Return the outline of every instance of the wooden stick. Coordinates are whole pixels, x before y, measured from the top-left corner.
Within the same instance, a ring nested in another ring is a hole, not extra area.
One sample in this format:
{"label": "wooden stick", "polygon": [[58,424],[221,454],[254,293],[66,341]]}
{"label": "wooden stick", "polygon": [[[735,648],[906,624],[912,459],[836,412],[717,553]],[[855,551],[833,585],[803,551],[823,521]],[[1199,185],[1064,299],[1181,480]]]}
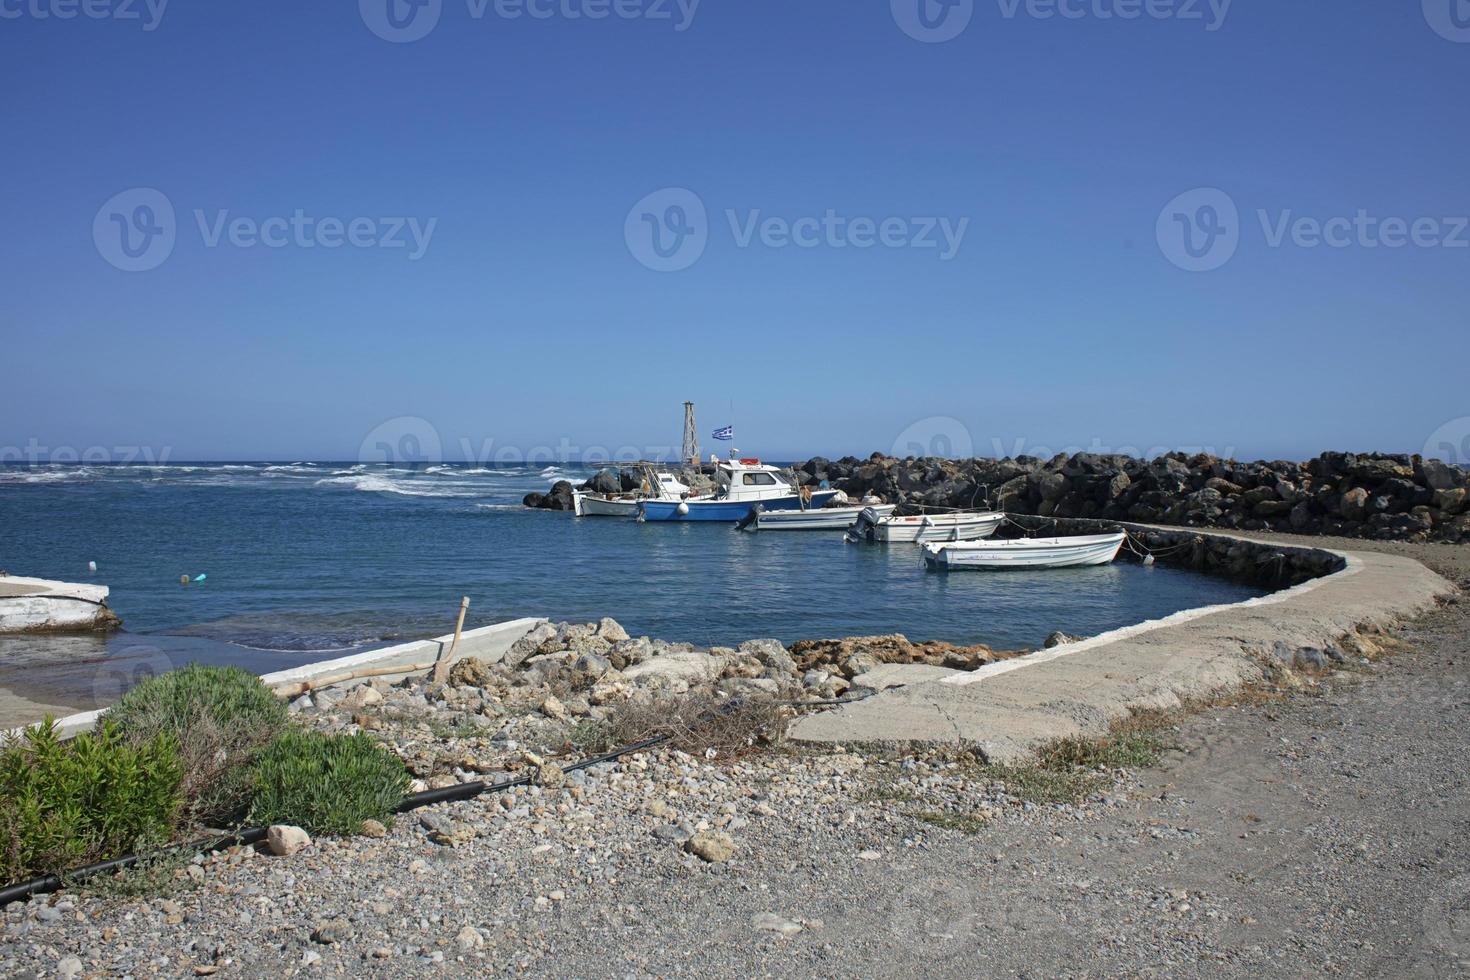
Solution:
{"label": "wooden stick", "polygon": [[367,677],[414,673],[423,670],[427,670],[435,666],[434,662],[396,665],[356,669],[301,681],[285,682],[272,686],[273,692],[282,697],[294,697],[324,687],[351,680]]}
{"label": "wooden stick", "polygon": [[432,678],[433,683],[442,684],[447,680],[448,672],[454,652],[459,642],[465,616],[470,604],[469,596],[464,596],[462,600],[454,633],[454,638],[448,650],[442,652],[434,666]]}

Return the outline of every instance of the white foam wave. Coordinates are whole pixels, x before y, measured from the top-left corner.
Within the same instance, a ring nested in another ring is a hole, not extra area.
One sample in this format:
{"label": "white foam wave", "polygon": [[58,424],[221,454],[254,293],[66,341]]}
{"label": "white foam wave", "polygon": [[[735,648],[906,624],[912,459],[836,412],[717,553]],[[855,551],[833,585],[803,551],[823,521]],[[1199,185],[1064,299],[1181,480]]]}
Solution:
{"label": "white foam wave", "polygon": [[421,497],[460,497],[481,495],[479,490],[462,490],[451,485],[437,485],[429,486],[399,481],[377,474],[358,474],[354,475],[330,477],[315,481],[317,485],[333,485],[342,486],[361,491],[394,494]]}

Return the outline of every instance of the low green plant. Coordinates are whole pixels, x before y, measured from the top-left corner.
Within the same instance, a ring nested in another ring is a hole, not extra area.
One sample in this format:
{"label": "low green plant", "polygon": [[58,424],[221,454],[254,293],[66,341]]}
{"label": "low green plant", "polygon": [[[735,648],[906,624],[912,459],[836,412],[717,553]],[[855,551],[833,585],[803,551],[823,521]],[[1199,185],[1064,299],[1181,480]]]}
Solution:
{"label": "low green plant", "polygon": [[253,791],[248,820],[255,825],[292,824],[318,834],[350,835],[358,833],[364,820],[373,819],[390,825],[392,815],[408,791],[409,777],[401,760],[364,732],[348,735],[290,730],[283,733],[256,758],[251,782]]}
{"label": "low green plant", "polygon": [[104,718],[96,730],[63,742],[51,718],[0,744],[0,879],[13,881],[40,874],[61,873],[77,865],[118,856],[128,851],[157,845],[170,838],[180,806],[182,767],[175,738],[162,731],[141,742],[128,738],[112,720]]}
{"label": "low green plant", "polygon": [[164,732],[177,739],[183,764],[182,787],[186,803],[185,818],[190,823],[224,824],[239,819],[249,801],[248,767],[254,756],[282,731],[288,719],[287,707],[254,674],[237,667],[221,667],[195,664],[148,679],[131,689],[107,714],[129,738],[142,743]]}
{"label": "low green plant", "polygon": [[1042,765],[1055,771],[1063,771],[1073,768],[1112,768],[1135,769],[1147,768],[1157,764],[1169,744],[1155,731],[1128,730],[1100,739],[1073,737],[1058,739],[1041,748],[1038,753]]}

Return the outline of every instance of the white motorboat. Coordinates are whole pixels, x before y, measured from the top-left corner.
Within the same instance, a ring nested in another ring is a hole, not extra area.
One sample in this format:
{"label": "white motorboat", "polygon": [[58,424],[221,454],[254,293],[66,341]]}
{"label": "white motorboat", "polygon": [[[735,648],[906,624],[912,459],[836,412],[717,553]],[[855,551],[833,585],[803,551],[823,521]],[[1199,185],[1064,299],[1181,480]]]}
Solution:
{"label": "white motorboat", "polygon": [[573,491],[574,511],[575,516],[602,516],[628,518],[636,517],[641,503],[648,500],[667,500],[678,501],[688,498],[691,494],[690,488],[681,482],[675,474],[644,464],[638,467],[641,474],[641,486],[632,492],[613,494],[578,489]]}
{"label": "white motorboat", "polygon": [[1104,565],[1113,562],[1126,539],[1125,531],[1109,534],[1065,537],[981,541],[935,542],[923,545],[925,561],[930,567],[944,569],[964,568],[985,569],[1042,569]]}
{"label": "white motorboat", "polygon": [[758,503],[766,511],[810,511],[821,509],[837,495],[838,490],[799,488],[789,483],[779,467],[763,463],[757,458],[738,458],[733,453],[729,460],[712,459],[715,471],[715,493],[705,496],[691,496],[684,499],[646,499],[639,501],[635,509],[637,519],[644,521],[718,521],[736,523],[748,517],[753,506]]}
{"label": "white motorboat", "polygon": [[1006,519],[1002,512],[964,510],[907,516],[862,515],[851,530],[850,536],[886,543],[907,542],[962,541],[990,537]]}
{"label": "white motorboat", "polygon": [[752,519],[743,521],[737,526],[743,530],[845,530],[851,527],[865,510],[871,510],[884,517],[890,515],[897,506],[890,504],[873,505],[829,506],[818,509],[767,511],[763,509],[755,511]]}

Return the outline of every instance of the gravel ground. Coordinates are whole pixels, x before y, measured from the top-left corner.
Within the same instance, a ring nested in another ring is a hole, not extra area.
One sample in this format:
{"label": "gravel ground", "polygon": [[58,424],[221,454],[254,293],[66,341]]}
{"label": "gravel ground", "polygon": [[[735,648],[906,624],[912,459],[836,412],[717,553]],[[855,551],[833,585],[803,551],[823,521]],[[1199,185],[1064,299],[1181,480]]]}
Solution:
{"label": "gravel ground", "polygon": [[[404,815],[384,839],[319,840],[291,858],[237,851],[192,866],[168,898],[118,899],[69,892],[5,910],[0,975],[370,975],[522,973],[559,976],[932,975],[1467,975],[1470,971],[1470,686],[1470,604],[1459,602],[1409,625],[1390,658],[1339,672],[1300,695],[1208,709],[1167,734],[1176,746],[1155,770],[1099,773],[1097,790],[1079,804],[1028,804],[973,762],[938,758],[882,759],[847,753],[766,752],[728,763],[667,752],[643,754],[570,776],[566,789],[531,788]],[[1421,558],[1462,583],[1470,570],[1470,548],[1387,545]]]}

